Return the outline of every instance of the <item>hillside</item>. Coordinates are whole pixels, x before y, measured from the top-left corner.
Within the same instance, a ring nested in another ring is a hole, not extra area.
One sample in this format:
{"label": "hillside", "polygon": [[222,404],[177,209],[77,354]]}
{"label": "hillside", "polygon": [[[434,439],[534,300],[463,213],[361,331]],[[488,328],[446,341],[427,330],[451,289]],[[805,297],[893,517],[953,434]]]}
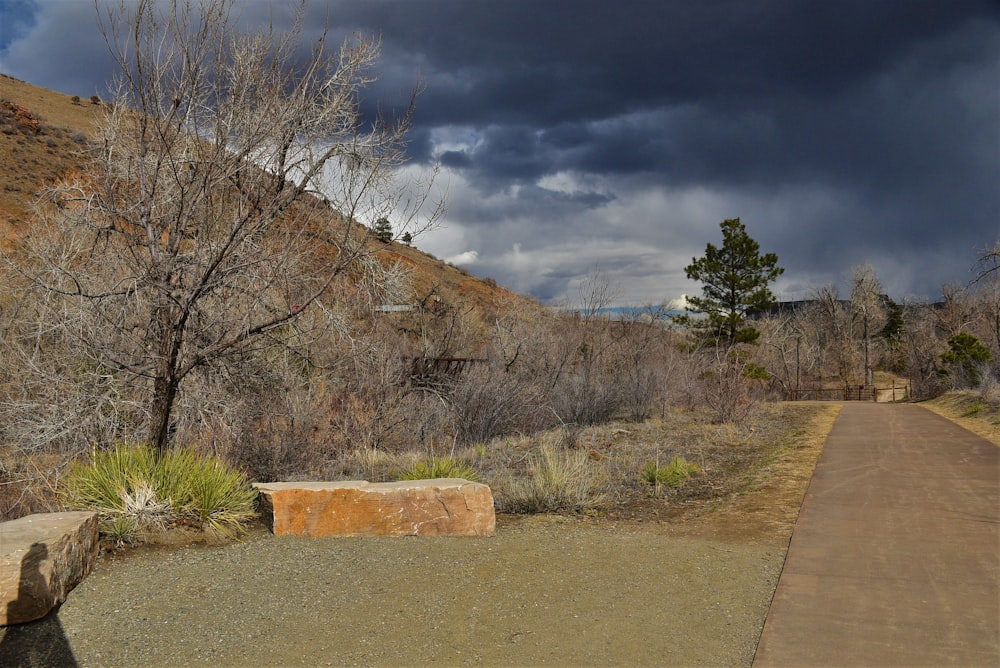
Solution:
{"label": "hillside", "polygon": [[96,120],[99,116],[99,106],[88,100],[74,101],[71,96],[36,87],[0,73],[0,208],[0,234],[5,240],[12,234],[22,233],[32,202],[43,184],[56,180],[72,170],[82,168],[87,137],[92,136]]}
{"label": "hillside", "polygon": [[[24,233],[30,224],[31,204],[43,186],[75,170],[83,170],[86,162],[85,151],[101,113],[100,100],[82,99],[40,88],[0,73],[0,217],[0,240],[7,241]],[[467,272],[402,243],[372,240],[370,249],[384,262],[401,262],[412,271],[412,289],[416,302],[434,303],[439,310],[467,312],[487,324],[492,321],[497,304],[516,302],[528,305],[533,303],[528,299],[510,292],[491,281],[478,279]]]}

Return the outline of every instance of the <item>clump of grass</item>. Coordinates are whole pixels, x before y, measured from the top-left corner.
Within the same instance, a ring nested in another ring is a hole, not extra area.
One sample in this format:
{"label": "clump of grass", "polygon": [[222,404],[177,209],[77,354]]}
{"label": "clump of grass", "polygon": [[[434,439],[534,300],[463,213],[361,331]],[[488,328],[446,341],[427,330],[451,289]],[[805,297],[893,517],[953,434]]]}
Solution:
{"label": "clump of grass", "polygon": [[984,402],[979,400],[975,400],[967,405],[961,417],[973,417],[988,409],[990,407]]}
{"label": "clump of grass", "polygon": [[425,459],[415,463],[399,476],[404,480],[414,480],[444,478],[460,478],[472,481],[479,481],[479,474],[468,464],[453,457],[446,456],[438,458]]}
{"label": "clump of grass", "polygon": [[607,503],[605,477],[601,468],[596,467],[585,452],[564,449],[545,444],[528,458],[527,477],[510,477],[502,482],[496,494],[498,501],[507,511],[515,513],[580,512],[601,508]]}
{"label": "clump of grass", "polygon": [[641,480],[650,485],[662,485],[674,488],[683,486],[687,479],[701,470],[696,464],[687,462],[683,457],[675,456],[667,466],[661,466],[654,462],[648,462],[644,467],[641,473]]}
{"label": "clump of grass", "polygon": [[102,532],[120,546],[133,543],[143,535],[185,521],[197,523],[204,528],[210,527],[225,535],[239,533],[245,523],[255,517],[253,508],[257,493],[242,474],[230,468],[217,458],[202,456],[185,449],[171,450],[158,458],[152,448],[140,445],[120,445],[108,451],[94,452],[88,462],[77,462],[71,468],[64,481],[63,502],[69,508],[98,512]]}
{"label": "clump of grass", "polygon": [[402,457],[379,448],[365,447],[360,447],[344,453],[338,462],[337,469],[330,471],[331,475],[338,477],[346,477],[350,479],[362,479],[371,482],[383,482],[394,479],[399,470],[406,467],[401,462]]}

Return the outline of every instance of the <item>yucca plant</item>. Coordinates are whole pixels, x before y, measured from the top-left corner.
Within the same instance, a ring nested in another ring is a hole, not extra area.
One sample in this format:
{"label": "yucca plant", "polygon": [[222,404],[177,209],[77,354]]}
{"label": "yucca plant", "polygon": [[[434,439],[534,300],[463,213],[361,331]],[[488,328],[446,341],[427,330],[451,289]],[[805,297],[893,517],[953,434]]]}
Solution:
{"label": "yucca plant", "polygon": [[185,449],[174,449],[166,452],[157,463],[153,473],[155,477],[154,483],[156,488],[163,497],[170,502],[173,508],[180,510],[190,501],[190,490],[192,473],[199,464],[201,458],[191,450]]}
{"label": "yucca plant", "polygon": [[74,462],[65,480],[64,502],[71,507],[91,509],[99,513],[108,514],[126,511],[126,498],[138,487],[148,487],[155,464],[155,455],[151,449],[140,446],[117,445],[111,450],[103,452],[94,452],[89,462]]}
{"label": "yucca plant", "polygon": [[253,518],[256,492],[242,474],[229,468],[217,458],[201,456],[188,450],[174,449],[158,458],[154,450],[146,446],[123,444],[104,452],[94,452],[88,462],[78,462],[72,466],[64,481],[63,502],[69,508],[95,511],[99,514],[102,532],[120,545],[134,542],[140,534],[161,529],[184,519],[192,519],[227,535],[239,532],[243,524]]}
{"label": "yucca plant", "polygon": [[207,524],[226,535],[239,531],[243,524],[255,517],[254,504],[257,493],[242,474],[227,467],[220,460],[213,458],[201,458],[196,461],[190,472],[187,484],[188,497],[184,508],[193,513],[202,524]]}

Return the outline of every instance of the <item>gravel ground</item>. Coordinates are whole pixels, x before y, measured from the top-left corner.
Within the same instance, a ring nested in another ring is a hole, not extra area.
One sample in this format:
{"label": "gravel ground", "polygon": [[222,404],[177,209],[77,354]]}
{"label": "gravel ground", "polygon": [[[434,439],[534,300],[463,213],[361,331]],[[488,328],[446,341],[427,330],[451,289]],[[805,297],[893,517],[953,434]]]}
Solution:
{"label": "gravel ground", "polygon": [[504,520],[493,538],[347,539],[277,538],[257,529],[242,542],[219,547],[192,546],[105,558],[57,612],[43,621],[10,629],[0,645],[0,659],[23,665],[137,666],[452,665],[749,665],[780,573],[785,545],[684,536],[668,525],[596,523],[554,516]]}

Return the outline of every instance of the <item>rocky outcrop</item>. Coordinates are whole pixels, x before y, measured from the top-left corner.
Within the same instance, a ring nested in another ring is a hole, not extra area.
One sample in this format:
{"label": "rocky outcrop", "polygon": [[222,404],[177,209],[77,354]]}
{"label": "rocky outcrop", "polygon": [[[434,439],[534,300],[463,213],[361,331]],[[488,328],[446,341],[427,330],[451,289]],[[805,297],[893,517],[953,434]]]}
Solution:
{"label": "rocky outcrop", "polygon": [[492,536],[495,532],[495,514],[491,489],[486,485],[461,479],[450,478],[382,483],[371,483],[364,481],[334,482],[298,482],[260,483],[255,485],[260,493],[260,510],[263,519],[275,535],[324,536]]}
{"label": "rocky outcrop", "polygon": [[92,571],[99,552],[98,516],[93,512],[38,513],[0,524],[0,627],[40,619],[65,600],[68,593]]}

